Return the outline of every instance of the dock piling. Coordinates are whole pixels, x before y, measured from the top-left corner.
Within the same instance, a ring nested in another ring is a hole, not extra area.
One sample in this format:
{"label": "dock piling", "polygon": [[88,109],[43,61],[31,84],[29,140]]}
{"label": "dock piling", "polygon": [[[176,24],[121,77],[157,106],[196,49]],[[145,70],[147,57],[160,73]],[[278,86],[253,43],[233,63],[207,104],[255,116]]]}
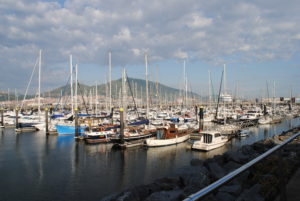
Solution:
{"label": "dock piling", "polygon": [[120,108],[120,136],[121,144],[124,144],[124,126],[125,128],[124,119],[124,109],[122,108]]}
{"label": "dock piling", "polygon": [[19,118],[18,117],[19,109],[17,108],[15,109],[16,117],[15,116],[16,120],[15,118],[16,129],[20,128],[19,127],[19,123],[18,120]]}
{"label": "dock piling", "polygon": [[78,119],[78,110],[76,107],[74,111],[75,113],[75,136],[78,137],[79,135]]}
{"label": "dock piling", "polygon": [[204,110],[203,106],[200,107],[199,118],[199,131],[203,131],[204,125]]}
{"label": "dock piling", "polygon": [[265,103],[263,106],[263,115],[265,116],[267,113],[267,109]]}
{"label": "dock piling", "polygon": [[196,104],[195,108],[195,112],[196,120],[198,123],[198,108]]}
{"label": "dock piling", "polygon": [[45,127],[46,135],[49,135],[49,130],[48,117],[48,108],[45,108]]}
{"label": "dock piling", "polygon": [[0,109],[1,117],[1,127],[4,127],[4,112],[3,108]]}
{"label": "dock piling", "polygon": [[113,116],[114,108],[112,106],[111,111],[111,116],[110,114],[111,120],[111,121],[112,126],[114,122],[113,121]]}

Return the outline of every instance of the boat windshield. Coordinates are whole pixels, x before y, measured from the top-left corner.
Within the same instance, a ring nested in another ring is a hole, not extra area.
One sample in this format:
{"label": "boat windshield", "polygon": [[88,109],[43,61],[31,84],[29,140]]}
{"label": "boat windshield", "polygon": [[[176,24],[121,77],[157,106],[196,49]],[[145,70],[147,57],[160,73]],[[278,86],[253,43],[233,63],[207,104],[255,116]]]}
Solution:
{"label": "boat windshield", "polygon": [[221,134],[220,133],[216,133],[215,135],[214,133],[214,137],[221,137]]}
{"label": "boat windshield", "polygon": [[212,143],[212,137],[214,137],[210,134],[208,134],[204,133],[203,136],[203,142],[206,143]]}

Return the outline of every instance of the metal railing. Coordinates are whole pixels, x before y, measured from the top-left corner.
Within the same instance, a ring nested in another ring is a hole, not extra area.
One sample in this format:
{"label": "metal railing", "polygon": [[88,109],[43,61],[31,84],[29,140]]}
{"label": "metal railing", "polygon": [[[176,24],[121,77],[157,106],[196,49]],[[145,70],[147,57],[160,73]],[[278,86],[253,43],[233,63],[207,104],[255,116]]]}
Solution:
{"label": "metal railing", "polygon": [[206,187],[195,193],[187,197],[184,201],[193,201],[202,198],[207,195],[211,192],[215,190],[228,182],[243,172],[248,169],[252,166],[260,161],[270,155],[274,152],[281,148],[285,145],[293,140],[300,135],[300,132],[299,132],[294,135],[290,137],[286,140],[280,144],[277,145],[266,152],[237,169],[233,171],[225,176]]}

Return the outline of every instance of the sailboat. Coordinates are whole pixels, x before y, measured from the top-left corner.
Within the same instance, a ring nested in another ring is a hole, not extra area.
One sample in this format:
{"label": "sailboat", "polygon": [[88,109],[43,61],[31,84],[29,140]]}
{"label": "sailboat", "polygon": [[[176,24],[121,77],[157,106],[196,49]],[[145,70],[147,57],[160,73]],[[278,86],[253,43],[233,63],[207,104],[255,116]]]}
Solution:
{"label": "sailboat", "polygon": [[[42,50],[39,50],[38,65],[38,114],[37,116],[33,114],[33,111],[30,115],[20,114],[19,115],[18,124],[16,129],[14,130],[17,132],[27,132],[36,131],[37,129],[35,126],[35,125],[40,124],[44,122],[44,118],[41,117],[41,66]],[[26,98],[26,97],[29,87],[30,84],[35,71],[36,65],[35,65],[28,85],[25,93],[23,101],[21,105],[21,110],[23,107],[24,102]]]}
{"label": "sailboat", "polygon": [[[65,121],[64,123],[56,124],[55,127],[57,131],[58,135],[74,135],[76,130],[75,126],[73,122],[74,116],[74,106],[73,87],[73,68],[72,59],[72,55],[70,55],[70,73],[71,79],[70,79],[71,105],[71,111],[72,111],[69,119],[71,120],[69,121]],[[83,126],[79,126],[78,132],[80,133],[78,134],[83,134],[88,126],[82,125]],[[76,85],[78,84],[77,75],[77,67],[76,70]],[[76,107],[77,105],[77,97],[76,99]],[[77,94],[77,93],[78,92],[74,93]],[[77,87],[76,88],[77,90]]]}
{"label": "sailboat", "polygon": [[[156,129],[151,126],[146,125],[143,127],[141,127],[141,124],[149,124],[149,120],[147,119],[142,120],[133,122],[127,125],[127,122],[125,122],[125,127],[123,139],[126,141],[131,141],[151,137]],[[127,70],[123,69],[122,76],[122,108],[125,108],[127,108],[127,85],[125,85],[130,83],[127,78],[126,71]],[[119,142],[121,139],[120,132],[116,132],[118,133],[113,137],[110,139],[113,141]],[[129,115],[128,114],[126,109],[124,111],[125,120],[126,119],[130,119]],[[147,68],[147,57],[145,57],[146,65],[146,70]],[[148,115],[148,110],[146,110],[146,118]],[[146,71],[146,76],[147,74],[147,69]]]}

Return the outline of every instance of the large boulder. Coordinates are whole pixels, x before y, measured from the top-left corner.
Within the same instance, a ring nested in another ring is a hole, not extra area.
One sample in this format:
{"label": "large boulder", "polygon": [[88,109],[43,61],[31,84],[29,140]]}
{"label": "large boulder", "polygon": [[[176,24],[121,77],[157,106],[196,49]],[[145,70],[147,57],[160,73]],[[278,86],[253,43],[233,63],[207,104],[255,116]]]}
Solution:
{"label": "large boulder", "polygon": [[208,175],[209,175],[209,172],[206,167],[202,166],[197,166],[193,167],[185,167],[178,170],[175,174],[176,175],[180,178],[180,182],[183,187],[190,186],[195,187],[198,189],[209,184],[211,182]]}
{"label": "large boulder", "polygon": [[228,194],[236,195],[236,196],[240,194],[242,189],[240,184],[235,184],[231,185],[228,185],[224,186],[219,189],[219,192],[230,193]]}
{"label": "large boulder", "polygon": [[250,160],[250,158],[251,160],[250,155],[247,155],[243,154],[241,150],[240,150],[233,152],[233,151],[228,153],[228,159],[226,159],[237,163],[244,164]]}
{"label": "large boulder", "polygon": [[171,191],[161,191],[153,193],[144,200],[146,201],[175,201],[179,200],[179,196],[181,195],[181,190],[175,190]]}
{"label": "large boulder", "polygon": [[237,201],[264,201],[264,198],[260,195],[261,185],[259,184],[257,184],[253,186],[249,189],[245,189],[242,193],[236,200]]}
{"label": "large boulder", "polygon": [[215,197],[218,201],[234,201],[235,199],[236,198],[232,195],[228,193],[224,192],[218,192]]}
{"label": "large boulder", "polygon": [[241,164],[231,161],[230,161],[224,165],[223,168],[225,169],[226,173],[232,172],[233,171],[241,166]]}
{"label": "large boulder", "polygon": [[221,168],[221,167],[218,163],[214,162],[210,163],[208,163],[208,167],[210,172],[210,176],[211,175],[213,179],[219,179],[223,177],[224,175],[225,177],[225,172],[223,168]]}

